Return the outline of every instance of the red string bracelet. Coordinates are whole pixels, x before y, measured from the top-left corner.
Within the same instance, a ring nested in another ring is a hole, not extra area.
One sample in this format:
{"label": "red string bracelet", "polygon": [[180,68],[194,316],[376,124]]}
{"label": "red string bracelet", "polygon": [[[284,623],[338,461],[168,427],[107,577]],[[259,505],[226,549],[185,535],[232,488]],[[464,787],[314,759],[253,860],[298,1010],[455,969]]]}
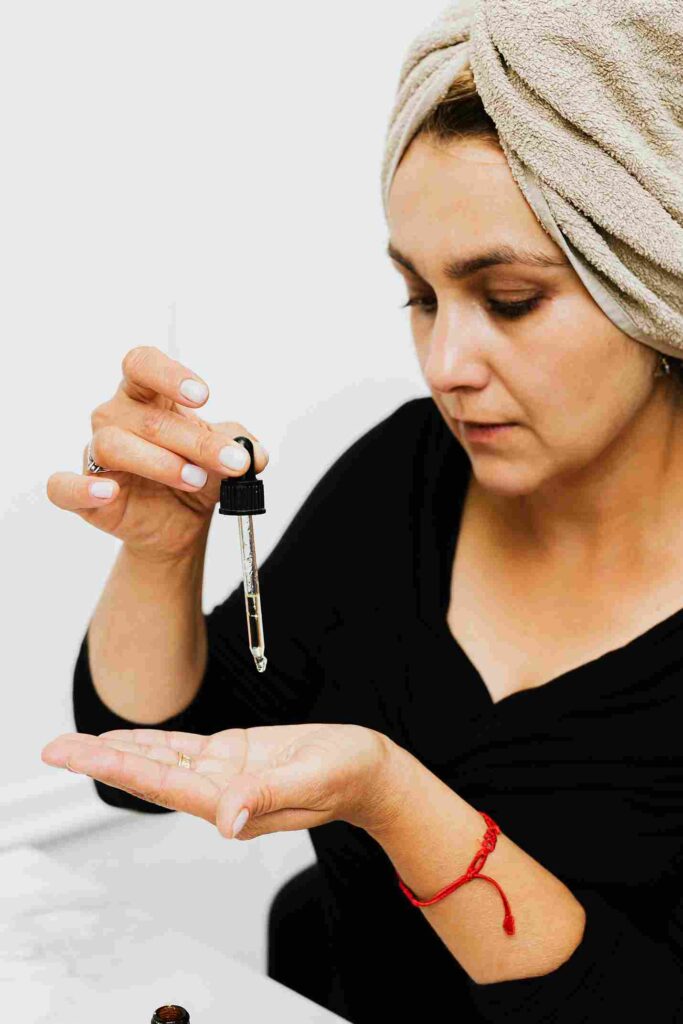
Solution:
{"label": "red string bracelet", "polygon": [[459,887],[475,878],[479,878],[491,882],[498,890],[504,903],[505,913],[503,924],[504,931],[511,936],[515,933],[515,927],[514,920],[509,903],[499,884],[491,877],[479,874],[489,854],[495,848],[497,840],[496,836],[502,831],[495,822],[484,812],[480,811],[487,824],[487,828],[479,850],[463,875],[442,889],[429,899],[419,900],[404,882],[396,872],[400,887],[413,905],[421,907],[431,905],[442,899]]}

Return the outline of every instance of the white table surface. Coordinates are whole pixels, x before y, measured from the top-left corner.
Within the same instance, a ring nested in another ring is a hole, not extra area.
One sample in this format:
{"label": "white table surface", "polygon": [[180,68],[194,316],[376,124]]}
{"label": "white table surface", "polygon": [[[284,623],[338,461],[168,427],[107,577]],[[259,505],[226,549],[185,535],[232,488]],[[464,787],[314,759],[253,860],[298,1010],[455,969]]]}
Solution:
{"label": "white table surface", "polygon": [[15,1024],[149,1024],[154,1009],[166,1003],[178,1003],[189,1011],[192,1024],[232,1024],[236,1019],[247,1024],[273,1021],[279,1024],[329,1024],[345,1020],[185,931],[179,919],[177,928],[159,933],[152,916],[141,907],[110,900],[101,884],[82,878],[37,848],[23,846],[0,853],[0,1006],[4,1006],[3,1017]]}

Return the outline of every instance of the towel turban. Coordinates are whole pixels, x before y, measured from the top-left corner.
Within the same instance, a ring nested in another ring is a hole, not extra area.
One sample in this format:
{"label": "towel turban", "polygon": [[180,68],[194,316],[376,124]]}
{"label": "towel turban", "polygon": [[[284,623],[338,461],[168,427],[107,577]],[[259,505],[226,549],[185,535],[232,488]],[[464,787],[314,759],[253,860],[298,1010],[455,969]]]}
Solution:
{"label": "towel turban", "polygon": [[455,0],[411,42],[402,65],[382,163],[382,200],[387,217],[389,189],[400,159],[428,114],[437,106],[460,70],[469,61],[481,101],[494,123],[512,175],[543,228],[564,252],[597,304],[622,332],[666,355],[683,358],[683,0]]}

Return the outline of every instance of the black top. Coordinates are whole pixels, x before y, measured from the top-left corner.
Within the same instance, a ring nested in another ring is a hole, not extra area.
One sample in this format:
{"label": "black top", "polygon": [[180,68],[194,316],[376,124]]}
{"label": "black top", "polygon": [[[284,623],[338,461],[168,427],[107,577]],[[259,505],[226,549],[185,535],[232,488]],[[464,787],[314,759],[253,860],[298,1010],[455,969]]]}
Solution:
{"label": "black top", "polygon": [[[564,882],[587,910],[585,939],[560,969],[538,977],[479,986],[469,978],[423,915],[398,888],[393,865],[381,847],[362,830],[338,820],[309,831],[324,881],[324,908],[344,1000],[338,1011],[352,1022],[435,1018],[474,1021],[574,1024],[614,1012],[631,1021],[652,1012],[660,1024],[683,1020],[683,882],[683,758],[679,733],[683,708],[683,608],[625,644],[538,687],[516,692],[494,704],[477,670],[451,635],[446,620],[453,557],[470,462],[429,396],[409,400],[357,439],[320,478],[259,570],[268,668],[259,675],[248,647],[242,583],[206,616],[210,656],[201,690],[187,710],[157,726],[208,734],[224,729],[314,721],[358,723],[381,731],[416,756],[472,806],[489,814],[503,833]],[[77,730],[93,734],[138,725],[112,713],[97,697],[89,670],[85,633],[74,673],[74,716]],[[162,814],[167,810],[95,781],[100,798],[115,806]],[[453,863],[453,879],[467,866]]]}

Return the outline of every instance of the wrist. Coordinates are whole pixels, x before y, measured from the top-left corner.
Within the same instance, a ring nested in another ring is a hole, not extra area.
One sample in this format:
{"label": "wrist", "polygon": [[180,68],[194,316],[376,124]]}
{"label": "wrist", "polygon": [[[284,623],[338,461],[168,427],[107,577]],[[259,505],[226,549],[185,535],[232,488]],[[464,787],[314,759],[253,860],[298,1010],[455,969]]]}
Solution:
{"label": "wrist", "polygon": [[380,732],[381,755],[377,770],[372,779],[373,795],[378,805],[371,825],[365,827],[365,831],[379,842],[387,840],[398,829],[406,815],[411,813],[411,808],[420,785],[419,780],[420,772],[424,773],[425,769],[421,762],[408,751]]}
{"label": "wrist", "polygon": [[206,548],[206,538],[203,533],[201,538],[190,547],[183,550],[170,552],[157,548],[136,548],[127,542],[123,543],[120,552],[120,557],[139,570],[162,571],[166,569],[173,571],[185,569],[189,571],[198,566],[203,566]]}

